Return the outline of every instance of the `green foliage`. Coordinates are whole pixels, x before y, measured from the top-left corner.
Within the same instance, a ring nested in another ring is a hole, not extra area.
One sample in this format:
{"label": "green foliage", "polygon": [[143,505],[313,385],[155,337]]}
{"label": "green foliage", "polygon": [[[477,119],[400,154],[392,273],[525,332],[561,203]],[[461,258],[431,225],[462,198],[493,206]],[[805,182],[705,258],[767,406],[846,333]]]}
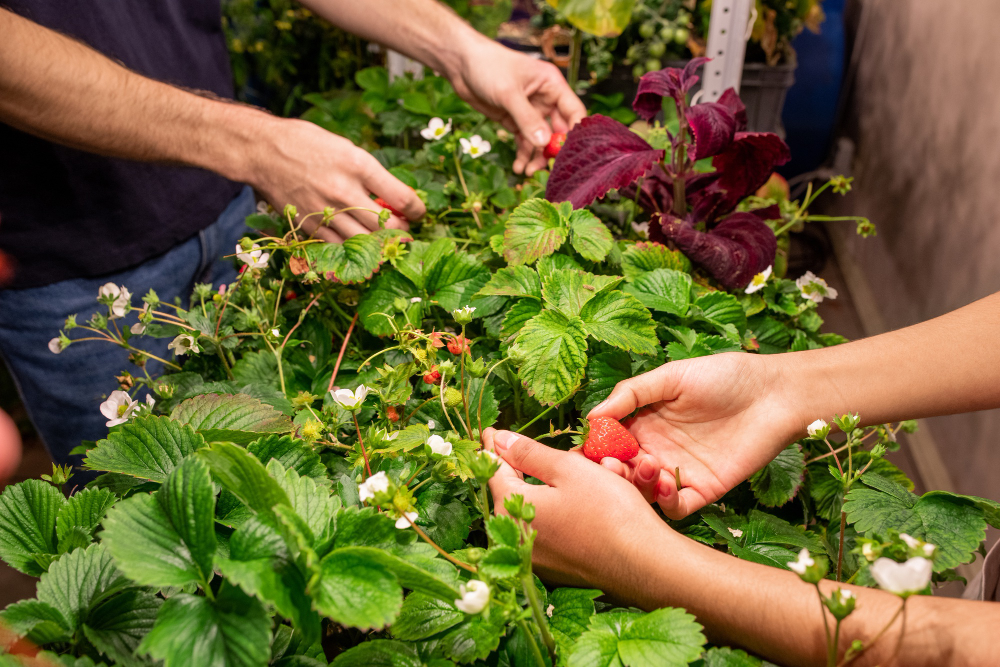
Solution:
{"label": "green foliage", "polygon": [[626,665],[637,667],[664,667],[686,665],[698,657],[706,640],[693,616],[680,609],[664,608],[648,614],[640,614],[629,611],[616,611],[592,616],[587,630],[580,635],[569,657],[569,664],[581,667],[611,667],[615,665]]}

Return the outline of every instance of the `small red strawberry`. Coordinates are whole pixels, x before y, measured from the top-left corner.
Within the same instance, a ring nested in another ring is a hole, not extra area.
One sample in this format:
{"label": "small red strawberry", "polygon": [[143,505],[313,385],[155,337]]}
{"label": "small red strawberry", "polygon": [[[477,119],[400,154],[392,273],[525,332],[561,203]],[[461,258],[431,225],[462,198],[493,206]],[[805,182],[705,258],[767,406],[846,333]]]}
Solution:
{"label": "small red strawberry", "polygon": [[430,370],[423,375],[423,380],[426,384],[433,385],[438,383],[441,379],[441,373],[437,370],[437,366],[432,366]]}
{"label": "small red strawberry", "polygon": [[381,207],[389,210],[393,214],[401,218],[405,219],[405,215],[403,214],[380,197],[374,199],[374,203]]}
{"label": "small red strawberry", "polygon": [[397,410],[395,406],[388,406],[386,413],[387,417],[391,423],[395,423],[399,421],[399,415]]}
{"label": "small red strawberry", "polygon": [[560,151],[566,140],[566,133],[553,133],[548,144],[544,149],[543,154],[546,159],[554,159]]}
{"label": "small red strawberry", "polygon": [[297,296],[296,292],[292,290],[288,290],[285,295],[285,299],[289,301],[294,300],[298,297]]}
{"label": "small red strawberry", "polygon": [[582,450],[587,458],[598,463],[605,457],[610,457],[625,461],[632,459],[639,454],[639,444],[629,431],[616,420],[608,417],[596,417],[588,419],[589,429]]}
{"label": "small red strawberry", "polygon": [[452,338],[448,341],[447,346],[448,350],[453,354],[458,355],[470,349],[470,345],[467,339],[460,335]]}

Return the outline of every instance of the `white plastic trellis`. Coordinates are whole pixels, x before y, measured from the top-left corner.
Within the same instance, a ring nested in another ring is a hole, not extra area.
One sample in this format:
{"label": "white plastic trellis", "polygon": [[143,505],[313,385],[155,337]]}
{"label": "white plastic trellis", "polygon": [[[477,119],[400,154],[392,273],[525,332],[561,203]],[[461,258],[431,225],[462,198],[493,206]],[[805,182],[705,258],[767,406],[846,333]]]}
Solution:
{"label": "white plastic trellis", "polygon": [[711,13],[707,49],[705,55],[712,60],[704,66],[702,81],[702,102],[716,102],[725,90],[732,87],[739,93],[749,28],[748,24],[750,17],[753,0],[714,0]]}

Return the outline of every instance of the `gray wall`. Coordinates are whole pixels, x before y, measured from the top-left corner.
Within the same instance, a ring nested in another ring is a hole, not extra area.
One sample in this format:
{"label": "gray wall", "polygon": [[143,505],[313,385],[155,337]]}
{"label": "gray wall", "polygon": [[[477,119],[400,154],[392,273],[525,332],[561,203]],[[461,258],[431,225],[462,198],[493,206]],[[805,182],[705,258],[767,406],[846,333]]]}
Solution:
{"label": "gray wall", "polygon": [[[999,0],[865,0],[865,30],[846,120],[847,132],[856,140],[855,191],[848,197],[829,205],[838,212],[866,215],[878,225],[878,237],[866,240],[845,235],[847,250],[866,275],[881,313],[890,328],[898,328],[942,314],[1000,290],[1000,8]],[[958,492],[1000,499],[1000,411],[928,419],[928,424]]]}

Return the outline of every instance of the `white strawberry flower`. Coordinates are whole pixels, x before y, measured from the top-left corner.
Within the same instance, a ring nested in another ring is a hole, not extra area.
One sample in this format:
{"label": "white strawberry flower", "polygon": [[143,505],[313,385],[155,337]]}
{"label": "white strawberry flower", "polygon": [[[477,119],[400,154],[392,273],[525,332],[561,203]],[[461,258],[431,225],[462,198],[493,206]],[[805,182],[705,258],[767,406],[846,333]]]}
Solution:
{"label": "white strawberry flower", "polygon": [[109,282],[99,288],[99,297],[111,300],[110,310],[112,318],[123,317],[130,305],[131,294],[128,289],[123,286],[119,286]]}
{"label": "white strawberry flower", "polygon": [[48,344],[48,348],[51,352],[55,354],[59,354],[68,346],[68,342],[64,340],[62,336],[56,337],[50,340]]}
{"label": "white strawberry flower", "polygon": [[413,304],[420,303],[422,302],[422,298],[420,297],[412,297],[409,301]]}
{"label": "white strawberry flower", "polygon": [[435,420],[428,420],[427,425],[428,429],[433,430],[436,428],[436,424]]}
{"label": "white strawberry flower", "polygon": [[485,582],[478,580],[471,580],[464,584],[460,585],[459,591],[462,597],[454,601],[454,604],[457,609],[468,614],[478,614],[486,607],[489,601],[490,593],[490,588]]}
{"label": "white strawberry flower", "polygon": [[168,349],[171,350],[178,356],[184,355],[188,353],[197,353],[201,352],[193,335],[186,334],[181,334],[174,338],[174,340],[168,345]]}
{"label": "white strawberry flower", "polygon": [[796,285],[800,291],[802,297],[806,299],[811,300],[818,304],[826,298],[833,300],[837,298],[838,294],[837,290],[829,286],[824,279],[817,276],[810,271],[808,271],[796,281]]}
{"label": "white strawberry flower", "polygon": [[280,337],[280,332],[279,328],[272,328],[270,331],[271,335],[276,338]]}
{"label": "white strawberry flower", "polygon": [[764,271],[757,274],[752,278],[745,290],[745,294],[751,294],[761,289],[766,285],[767,281],[772,274],[773,266],[768,266]]}
{"label": "white strawberry flower", "polygon": [[632,222],[631,225],[636,234],[643,238],[648,239],[649,233],[649,221],[640,223],[636,222]]}
{"label": "white strawberry flower", "polygon": [[930,581],[933,569],[932,561],[916,555],[902,564],[888,558],[879,558],[870,566],[870,573],[880,588],[887,591],[903,597],[925,590]]}
{"label": "white strawberry flower", "polygon": [[101,413],[109,420],[106,424],[107,427],[112,427],[127,422],[138,408],[140,404],[131,398],[125,391],[119,390],[113,391],[105,402],[101,403],[100,408]]}
{"label": "white strawberry flower", "polygon": [[391,441],[395,440],[398,436],[399,435],[399,431],[393,431],[392,433],[388,434],[385,438],[386,441]]}
{"label": "white strawberry flower", "polygon": [[243,262],[251,269],[262,269],[267,267],[270,254],[262,251],[258,244],[254,244],[249,252],[243,251],[242,245],[237,244],[236,249],[237,258]]}
{"label": "white strawberry flower", "polygon": [[825,438],[829,431],[829,424],[824,420],[818,419],[807,426],[807,434],[813,438]]}
{"label": "white strawberry flower", "polygon": [[144,334],[146,329],[146,325],[141,322],[137,322],[130,327],[131,334],[138,335]]}
{"label": "white strawberry flower", "polygon": [[420,133],[425,140],[434,141],[441,139],[451,131],[452,127],[452,119],[448,120],[447,124],[440,118],[434,116],[429,122],[426,128],[422,129]]}
{"label": "white strawberry flower", "polygon": [[730,527],[729,526],[728,530],[734,537],[735,538],[740,538],[743,536],[743,532],[741,529],[737,529]]}
{"label": "white strawberry flower", "polygon": [[354,411],[360,409],[369,391],[368,387],[362,384],[358,386],[354,392],[349,389],[341,389],[331,392],[335,401],[342,406],[345,410]]}
{"label": "white strawberry flower", "polygon": [[808,549],[804,548],[799,553],[797,560],[791,561],[787,564],[789,569],[801,576],[806,573],[807,569],[815,565],[815,561],[810,556]]}
{"label": "white strawberry flower", "polygon": [[439,435],[434,434],[427,439],[426,443],[430,448],[433,454],[441,456],[447,456],[451,455],[453,448],[452,443],[447,441]]}
{"label": "white strawberry flower", "polygon": [[469,139],[461,138],[460,141],[463,153],[470,156],[475,159],[490,152],[491,148],[490,142],[485,140],[479,135],[474,135]]}
{"label": "white strawberry flower", "polygon": [[928,558],[932,557],[936,549],[936,545],[930,544],[904,533],[900,533],[900,539],[904,541],[910,549],[920,551]]}
{"label": "white strawberry flower", "polygon": [[395,527],[402,530],[408,528],[415,523],[418,517],[418,512],[404,512],[402,517],[399,518],[395,523]]}
{"label": "white strawberry flower", "polygon": [[373,499],[377,493],[383,493],[387,491],[389,487],[390,481],[385,472],[381,471],[369,477],[362,483],[358,485],[359,499],[363,503]]}

